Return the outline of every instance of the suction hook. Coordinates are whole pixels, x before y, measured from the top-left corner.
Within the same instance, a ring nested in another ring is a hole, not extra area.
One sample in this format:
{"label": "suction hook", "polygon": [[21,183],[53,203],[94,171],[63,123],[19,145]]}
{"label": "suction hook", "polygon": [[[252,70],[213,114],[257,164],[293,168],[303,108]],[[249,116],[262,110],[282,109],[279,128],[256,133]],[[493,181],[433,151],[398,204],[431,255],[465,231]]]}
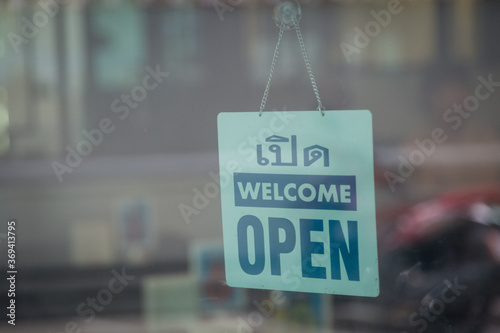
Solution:
{"label": "suction hook", "polygon": [[277,26],[279,27],[283,26],[285,30],[289,30],[294,29],[296,23],[298,24],[302,16],[300,4],[294,0],[289,1],[283,1],[276,5],[274,9],[274,20]]}

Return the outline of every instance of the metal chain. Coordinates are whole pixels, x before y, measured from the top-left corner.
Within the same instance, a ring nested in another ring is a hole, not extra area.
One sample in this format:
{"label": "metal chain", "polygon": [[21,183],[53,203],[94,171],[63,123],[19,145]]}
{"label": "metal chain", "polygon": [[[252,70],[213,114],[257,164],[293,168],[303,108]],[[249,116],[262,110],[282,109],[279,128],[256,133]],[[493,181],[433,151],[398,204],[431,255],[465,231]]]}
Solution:
{"label": "metal chain", "polygon": [[266,105],[269,93],[271,80],[273,75],[278,55],[279,51],[279,47],[283,36],[284,28],[284,24],[282,23],[280,27],[278,42],[277,42],[273,57],[268,80],[263,97],[261,103],[259,114],[260,117]]}
{"label": "metal chain", "polygon": [[294,23],[297,36],[303,57],[309,76],[315,96],[317,100],[318,104],[318,110],[321,111],[322,116],[324,116],[324,108],[321,102],[318,89],[316,83],[311,67],[309,60],[304,43],[299,25],[294,16],[293,20],[293,24]]}
{"label": "metal chain", "polygon": [[[318,104],[318,109],[324,117],[324,108],[321,102],[317,86],[311,67],[304,43],[300,28],[298,23],[294,17],[293,22],[303,57],[305,63],[315,96],[317,100]],[[283,36],[284,28],[284,24],[283,21],[280,27],[278,41],[274,53],[271,65],[269,77],[261,103],[259,114],[261,116],[266,105],[269,93],[271,80],[274,73],[275,68],[279,52],[279,47]]]}

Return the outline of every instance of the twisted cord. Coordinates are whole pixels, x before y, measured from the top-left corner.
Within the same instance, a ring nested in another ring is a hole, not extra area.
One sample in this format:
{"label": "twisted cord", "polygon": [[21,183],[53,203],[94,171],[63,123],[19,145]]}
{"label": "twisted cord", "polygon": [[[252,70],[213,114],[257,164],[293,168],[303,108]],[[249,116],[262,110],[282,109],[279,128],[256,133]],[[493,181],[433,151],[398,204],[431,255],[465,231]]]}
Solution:
{"label": "twisted cord", "polygon": [[259,114],[260,117],[266,105],[269,93],[271,80],[273,75],[278,56],[279,52],[279,47],[283,36],[284,28],[284,24],[282,23],[280,27],[279,35],[271,65],[269,77],[261,103]]}
{"label": "twisted cord", "polygon": [[300,28],[298,23],[294,17],[293,21],[301,50],[303,57],[309,76],[315,96],[318,103],[318,109],[324,117],[324,115],[323,106],[320,98],[319,93],[317,86],[311,67],[309,60],[304,43]]}

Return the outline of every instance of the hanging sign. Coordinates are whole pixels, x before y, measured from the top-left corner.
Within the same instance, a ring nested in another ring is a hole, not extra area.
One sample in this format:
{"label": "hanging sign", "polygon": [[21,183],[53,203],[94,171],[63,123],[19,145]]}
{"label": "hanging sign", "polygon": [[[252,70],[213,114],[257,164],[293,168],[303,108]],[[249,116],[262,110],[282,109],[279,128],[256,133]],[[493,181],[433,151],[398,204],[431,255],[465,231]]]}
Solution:
{"label": "hanging sign", "polygon": [[228,286],[252,288],[377,297],[379,292],[375,213],[372,125],[371,113],[366,110],[356,111],[325,111],[324,115],[315,111],[265,112],[260,116],[255,112],[219,113],[218,128],[222,215],[226,277]]}

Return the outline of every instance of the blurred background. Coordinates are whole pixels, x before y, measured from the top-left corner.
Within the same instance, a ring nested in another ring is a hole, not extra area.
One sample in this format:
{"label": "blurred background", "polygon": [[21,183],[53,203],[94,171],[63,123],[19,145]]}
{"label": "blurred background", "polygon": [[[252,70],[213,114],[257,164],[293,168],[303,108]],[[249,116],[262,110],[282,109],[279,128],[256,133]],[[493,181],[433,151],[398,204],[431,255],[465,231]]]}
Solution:
{"label": "blurred background", "polygon": [[[1,332],[234,332],[243,333],[285,331],[388,332],[500,332],[500,304],[497,299],[500,258],[500,42],[500,1],[432,0],[395,1],[359,0],[302,1],[301,29],[323,103],[328,110],[370,109],[373,115],[381,295],[374,299],[234,289],[224,285],[220,199],[204,195],[207,184],[218,184],[217,113],[259,110],[279,30],[272,19],[275,0],[0,0],[0,222],[1,307],[7,305],[7,221],[16,220],[17,308],[15,328],[2,315]],[[314,110],[317,106],[294,32],[288,30],[284,35],[266,110]],[[455,279],[469,287],[442,311],[431,304]],[[427,319],[421,309],[432,311]]]}

